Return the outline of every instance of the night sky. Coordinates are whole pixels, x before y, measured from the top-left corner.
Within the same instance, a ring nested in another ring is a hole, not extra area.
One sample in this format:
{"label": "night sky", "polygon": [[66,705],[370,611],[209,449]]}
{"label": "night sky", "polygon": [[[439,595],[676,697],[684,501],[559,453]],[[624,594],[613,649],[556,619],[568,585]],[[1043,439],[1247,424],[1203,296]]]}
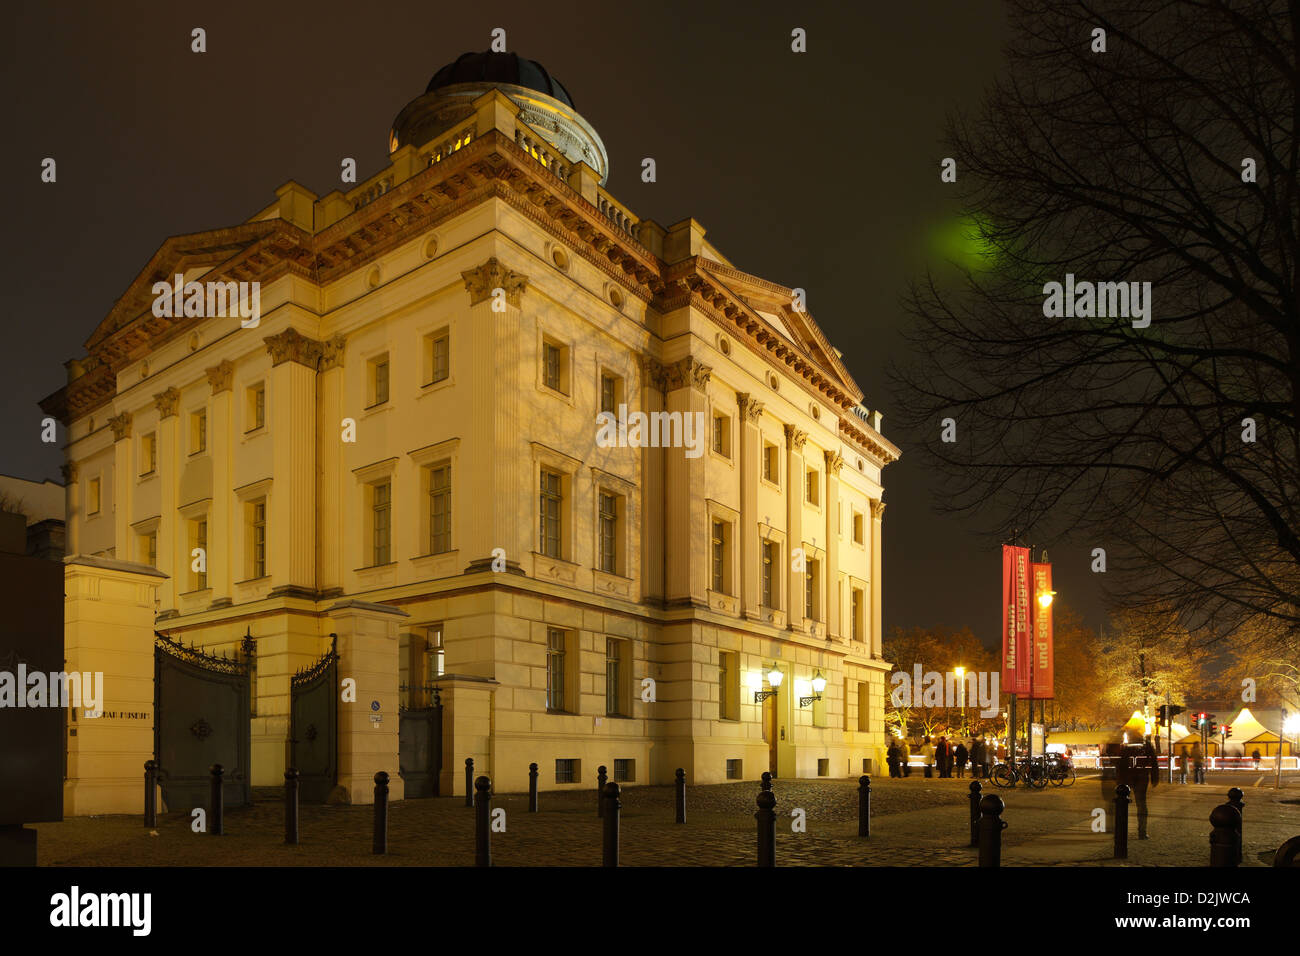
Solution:
{"label": "night sky", "polygon": [[[839,350],[903,459],[885,470],[884,626],[967,625],[990,647],[998,636],[999,541],[977,534],[979,515],[965,523],[936,516],[922,456],[889,423],[908,396],[888,392],[883,373],[889,359],[903,357],[901,299],[909,276],[945,265],[932,237],[957,215],[952,191],[939,180],[940,137],[947,112],[977,109],[982,89],[1001,67],[1006,21],[995,0],[910,0],[906,4],[666,3],[653,4],[288,2],[116,3],[7,3],[8,29],[3,30],[7,148],[0,152],[10,226],[3,237],[8,344],[0,352],[4,389],[0,473],[59,480],[60,446],[40,444],[38,401],[64,382],[64,367],[167,236],[238,224],[273,201],[275,188],[292,178],[321,195],[339,186],[340,159],[356,157],[359,181],[386,165],[390,121],[440,67],[463,52],[487,49],[492,28],[505,28],[509,49],[547,66],[604,140],[611,162],[610,191],[639,215],[666,225],[694,216],[716,246],[742,270],[807,291],[809,310]],[[1033,542],[1050,548],[1060,600],[1101,624],[1101,598],[1082,542]],[[208,53],[190,53],[190,30],[205,27]],[[57,159],[58,183],[40,183],[41,160]],[[656,159],[658,182],[640,182],[640,159]],[[791,53],[791,29],[807,30],[808,53]]]}

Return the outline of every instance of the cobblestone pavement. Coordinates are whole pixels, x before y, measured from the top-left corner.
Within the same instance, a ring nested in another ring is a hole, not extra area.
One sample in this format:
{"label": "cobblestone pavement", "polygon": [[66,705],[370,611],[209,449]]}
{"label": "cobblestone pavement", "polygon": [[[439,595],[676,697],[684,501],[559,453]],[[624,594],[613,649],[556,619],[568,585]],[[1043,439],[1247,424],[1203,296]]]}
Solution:
{"label": "cobblestone pavement", "polygon": [[[142,827],[142,816],[104,816],[37,825],[41,865],[106,866],[464,866],[474,861],[474,814],[461,797],[396,802],[390,806],[388,855],[371,853],[373,809],[367,806],[301,806],[301,845],[284,845],[282,800],[278,791],[257,791],[252,807],[226,809],[224,837],[192,833],[188,814],[162,814],[154,834]],[[777,860],[780,865],[843,866],[974,866],[977,852],[969,843],[968,779],[926,779],[915,776],[904,780],[872,781],[872,835],[867,841],[857,837],[857,780],[777,780]],[[1226,786],[1160,786],[1151,799],[1151,840],[1138,842],[1132,817],[1129,861],[1111,859],[1111,835],[1090,832],[1091,810],[1101,804],[1100,781],[1083,780],[1067,789],[995,791],[1006,801],[1003,865],[1207,865],[1210,809],[1225,799]],[[754,810],[758,784],[746,782],[687,789],[687,824],[674,825],[672,787],[629,787],[624,790],[620,834],[622,864],[633,866],[753,866],[756,852]],[[527,814],[527,795],[501,794],[492,803],[506,810],[506,832],[491,835],[494,866],[591,866],[600,864],[602,832],[593,790],[540,793],[540,814]],[[1263,865],[1257,855],[1300,831],[1300,805],[1280,801],[1300,798],[1300,785],[1287,790],[1246,789],[1244,865]],[[791,832],[791,809],[806,810],[807,833]]]}

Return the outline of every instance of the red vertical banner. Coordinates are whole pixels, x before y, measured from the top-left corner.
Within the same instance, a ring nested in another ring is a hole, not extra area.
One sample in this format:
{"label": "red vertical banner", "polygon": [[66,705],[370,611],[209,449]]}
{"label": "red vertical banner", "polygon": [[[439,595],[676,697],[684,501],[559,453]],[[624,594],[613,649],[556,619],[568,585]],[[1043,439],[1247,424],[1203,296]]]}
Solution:
{"label": "red vertical banner", "polygon": [[1031,588],[1029,548],[1003,545],[1002,612],[1002,692],[1026,695],[1030,692],[1031,650],[1029,646],[1031,622],[1030,614]]}
{"label": "red vertical banner", "polygon": [[[1033,674],[1033,686],[1032,695],[1034,699],[1050,699],[1054,697],[1053,683],[1054,669],[1053,622],[1051,605],[1045,608],[1039,603],[1035,608],[1035,624],[1033,642],[1034,649],[1032,662]],[[1052,593],[1051,563],[1032,563],[1034,585],[1033,596],[1036,603],[1039,595]]]}

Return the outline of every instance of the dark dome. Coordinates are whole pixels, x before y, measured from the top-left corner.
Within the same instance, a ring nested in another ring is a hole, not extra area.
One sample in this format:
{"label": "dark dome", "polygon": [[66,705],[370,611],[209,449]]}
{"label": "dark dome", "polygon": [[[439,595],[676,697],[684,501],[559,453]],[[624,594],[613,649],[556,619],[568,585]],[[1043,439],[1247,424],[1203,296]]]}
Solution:
{"label": "dark dome", "polygon": [[538,62],[520,57],[516,53],[483,52],[465,53],[436,72],[426,88],[426,94],[444,86],[463,83],[487,82],[508,83],[537,91],[552,97],[567,105],[576,109],[566,89]]}

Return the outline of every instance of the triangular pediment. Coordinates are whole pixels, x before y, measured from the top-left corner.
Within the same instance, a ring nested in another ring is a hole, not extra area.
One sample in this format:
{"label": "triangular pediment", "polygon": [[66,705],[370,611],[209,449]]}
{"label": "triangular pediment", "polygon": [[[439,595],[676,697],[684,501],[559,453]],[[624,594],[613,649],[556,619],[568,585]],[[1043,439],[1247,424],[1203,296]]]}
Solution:
{"label": "triangular pediment", "polygon": [[188,279],[207,272],[243,254],[270,235],[287,228],[295,228],[278,219],[247,223],[232,227],[173,237],[166,239],[84,344],[89,353],[152,307],[154,284],[162,281],[171,282],[176,274],[184,275]]}

